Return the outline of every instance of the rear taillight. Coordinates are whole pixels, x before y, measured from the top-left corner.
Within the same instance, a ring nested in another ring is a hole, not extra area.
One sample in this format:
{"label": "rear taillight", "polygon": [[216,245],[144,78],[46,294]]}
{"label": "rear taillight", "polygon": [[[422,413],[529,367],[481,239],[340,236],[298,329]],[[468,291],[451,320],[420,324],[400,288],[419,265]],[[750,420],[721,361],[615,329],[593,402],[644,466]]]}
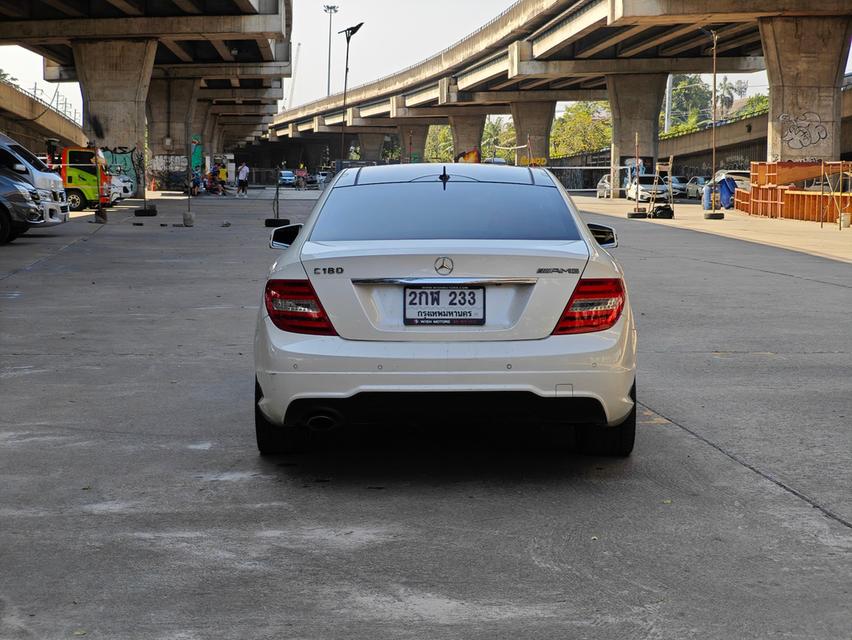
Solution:
{"label": "rear taillight", "polygon": [[265,296],[265,305],[270,318],[275,326],[285,331],[297,333],[320,335],[337,335],[335,330],[318,297],[311,284],[308,280],[271,280],[266,283]]}
{"label": "rear taillight", "polygon": [[610,328],[615,325],[621,314],[625,299],[623,284],[621,278],[607,278],[603,279],[580,279],[554,330],[552,335],[573,334],[601,331]]}

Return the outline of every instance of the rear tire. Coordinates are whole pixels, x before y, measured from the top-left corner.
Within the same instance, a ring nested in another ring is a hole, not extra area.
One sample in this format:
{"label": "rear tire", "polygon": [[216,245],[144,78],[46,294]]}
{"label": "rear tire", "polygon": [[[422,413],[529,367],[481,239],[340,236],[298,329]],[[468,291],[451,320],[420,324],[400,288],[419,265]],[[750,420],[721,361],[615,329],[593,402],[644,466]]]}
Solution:
{"label": "rear tire", "polygon": [[75,212],[83,210],[88,206],[88,202],[84,195],[79,190],[68,190],[66,193],[70,210]]}
{"label": "rear tire", "polygon": [[263,414],[259,408],[259,401],[263,397],[261,389],[256,379],[255,388],[255,400],[254,404],[257,447],[261,455],[271,455],[289,453],[297,453],[305,450],[307,445],[307,433],[305,429],[285,425],[281,426],[271,423]]}
{"label": "rear tire", "polygon": [[586,454],[613,457],[627,457],[631,455],[635,442],[636,420],[636,387],[635,382],[629,393],[634,402],[634,406],[625,421],[614,427],[587,426],[578,429],[578,443],[582,452]]}

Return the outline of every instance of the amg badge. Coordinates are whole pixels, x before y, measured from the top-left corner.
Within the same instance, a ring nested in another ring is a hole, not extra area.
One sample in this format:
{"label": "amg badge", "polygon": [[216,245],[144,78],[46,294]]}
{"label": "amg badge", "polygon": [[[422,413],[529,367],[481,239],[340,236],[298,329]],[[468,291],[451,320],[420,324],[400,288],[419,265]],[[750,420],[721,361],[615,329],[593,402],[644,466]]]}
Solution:
{"label": "amg badge", "polygon": [[538,268],[537,273],[540,274],[548,274],[552,273],[561,274],[567,273],[574,274],[579,274],[579,268]]}

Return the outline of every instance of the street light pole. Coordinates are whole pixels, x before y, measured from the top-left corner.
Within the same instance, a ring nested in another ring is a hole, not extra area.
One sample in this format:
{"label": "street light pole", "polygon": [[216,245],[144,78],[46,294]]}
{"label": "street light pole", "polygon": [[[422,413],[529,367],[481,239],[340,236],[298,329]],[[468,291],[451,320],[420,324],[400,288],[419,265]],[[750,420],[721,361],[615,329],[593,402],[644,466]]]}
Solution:
{"label": "street light pole", "polygon": [[331,49],[332,27],[332,20],[333,16],[338,10],[338,6],[334,5],[324,5],[324,12],[328,13],[329,17],[328,51],[327,91],[327,96],[330,96],[330,85],[331,63]]}
{"label": "street light pole", "polygon": [[345,142],[346,112],[346,106],[348,83],[349,61],[349,50],[351,37],[365,24],[362,21],[361,23],[338,32],[344,34],[346,38],[345,71],[344,78],[343,105],[343,119],[341,125],[341,159],[343,159]]}

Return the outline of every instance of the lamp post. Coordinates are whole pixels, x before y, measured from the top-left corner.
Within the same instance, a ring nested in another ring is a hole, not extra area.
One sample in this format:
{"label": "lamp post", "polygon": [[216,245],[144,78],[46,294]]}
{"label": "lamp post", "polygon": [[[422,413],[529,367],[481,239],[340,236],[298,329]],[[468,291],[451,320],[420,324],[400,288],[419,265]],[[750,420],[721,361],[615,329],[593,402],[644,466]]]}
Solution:
{"label": "lamp post", "polygon": [[329,16],[328,52],[327,90],[327,96],[330,96],[330,84],[331,62],[331,48],[332,26],[332,21],[333,15],[337,12],[339,7],[336,5],[324,5],[323,9]]}
{"label": "lamp post", "polygon": [[344,153],[346,117],[347,117],[346,108],[347,91],[348,87],[349,57],[349,50],[351,37],[365,24],[362,22],[354,26],[343,30],[339,32],[344,34],[346,38],[345,72],[344,79],[343,104],[343,119],[341,125],[341,157]]}
{"label": "lamp post", "polygon": [[700,29],[712,39],[712,51],[713,59],[712,74],[713,78],[712,97],[711,149],[712,147],[711,164],[711,212],[704,212],[704,219],[724,219],[724,213],[720,211],[716,212],[716,190],[718,186],[715,179],[716,173],[716,132],[717,110],[716,98],[717,78],[717,51],[718,35],[717,31]]}

